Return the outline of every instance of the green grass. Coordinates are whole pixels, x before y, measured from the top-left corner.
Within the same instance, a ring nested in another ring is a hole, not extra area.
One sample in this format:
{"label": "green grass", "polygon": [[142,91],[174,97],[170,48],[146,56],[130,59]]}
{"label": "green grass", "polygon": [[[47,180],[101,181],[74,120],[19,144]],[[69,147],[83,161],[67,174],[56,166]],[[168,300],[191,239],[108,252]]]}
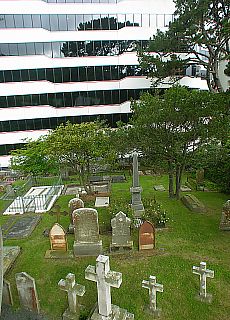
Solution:
{"label": "green grass", "polygon": [[[157,232],[156,239],[156,249],[152,254],[137,251],[138,241],[138,235],[135,229],[132,234],[135,247],[134,251],[125,255],[112,255],[110,259],[111,270],[122,272],[123,280],[120,289],[112,289],[112,302],[134,313],[136,320],[149,320],[153,318],[149,315],[144,313],[143,308],[148,302],[148,290],[141,287],[142,280],[148,279],[149,275],[155,275],[158,282],[164,285],[164,292],[157,295],[157,302],[163,313],[162,320],[195,320],[199,319],[210,320],[230,320],[230,232],[219,232],[219,227],[222,205],[228,199],[227,195],[215,192],[193,192],[206,206],[208,210],[206,214],[192,213],[186,209],[180,201],[169,200],[167,192],[158,192],[153,190],[153,184],[163,184],[167,189],[167,176],[156,177],[146,176],[140,178],[140,182],[143,188],[142,199],[153,199],[154,195],[167,211],[170,219],[167,230]],[[84,314],[88,313],[97,300],[96,284],[84,279],[84,270],[90,264],[95,265],[95,258],[91,257],[72,260],[45,260],[44,255],[46,250],[50,248],[49,239],[42,236],[43,230],[52,226],[57,218],[43,213],[42,220],[30,237],[23,240],[11,240],[5,241],[5,245],[18,245],[22,248],[21,253],[15,264],[6,277],[12,283],[13,295],[16,308],[18,305],[18,301],[15,284],[15,273],[23,271],[28,273],[35,278],[42,311],[54,320],[61,319],[61,315],[67,307],[67,300],[66,293],[61,291],[56,284],[70,272],[75,273],[77,282],[86,286],[86,295],[80,300],[84,307]],[[104,251],[107,253],[111,239],[110,233],[106,233],[110,227],[110,219],[120,210],[130,214],[128,207],[131,197],[129,190],[132,178],[128,176],[128,182],[112,184],[111,204],[110,208],[98,208]],[[207,268],[215,270],[215,279],[208,279],[208,292],[213,294],[213,304],[207,304],[197,301],[195,297],[199,290],[199,276],[192,274],[192,265],[199,265],[200,261],[207,261]],[[68,201],[74,196],[62,196],[57,200],[63,210],[67,210]],[[65,229],[69,223],[69,218],[62,216],[61,223]],[[72,249],[74,239],[73,235],[68,235],[69,248]],[[4,223],[9,218],[1,215],[0,224]],[[85,205],[93,207],[92,201]]]}

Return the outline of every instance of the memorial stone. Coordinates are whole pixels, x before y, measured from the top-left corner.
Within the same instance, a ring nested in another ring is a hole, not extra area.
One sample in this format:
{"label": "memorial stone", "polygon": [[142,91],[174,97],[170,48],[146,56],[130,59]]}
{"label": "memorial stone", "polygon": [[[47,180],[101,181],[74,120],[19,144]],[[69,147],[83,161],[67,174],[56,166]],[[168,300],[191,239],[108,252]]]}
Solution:
{"label": "memorial stone", "polygon": [[58,251],[67,251],[68,249],[68,245],[65,231],[62,226],[57,223],[55,223],[51,229],[49,235],[51,247],[51,250]]}
{"label": "memorial stone", "polygon": [[223,206],[220,225],[220,230],[226,231],[230,231],[230,200],[227,200],[227,201]]}
{"label": "memorial stone", "polygon": [[52,215],[56,215],[57,223],[60,224],[60,216],[63,215],[65,216],[68,215],[68,212],[65,211],[61,212],[61,208],[60,206],[56,204],[55,206],[54,204],[53,208],[56,210],[54,211],[49,211],[49,214]]}
{"label": "memorial stone", "polygon": [[157,191],[165,191],[166,190],[164,186],[162,185],[154,185],[154,189]]}
{"label": "memorial stone", "polygon": [[2,303],[6,305],[13,305],[13,301],[11,289],[10,283],[6,280],[4,278],[3,283],[3,290]]}
{"label": "memorial stone", "polygon": [[119,288],[122,282],[122,274],[119,272],[111,271],[109,264],[109,257],[107,256],[99,255],[96,260],[96,267],[91,265],[88,266],[85,271],[85,278],[92,281],[97,282],[98,301],[98,305],[94,310],[90,318],[88,319],[95,320],[129,320],[134,319],[134,315],[130,313],[126,310],[114,305],[112,305],[111,300],[111,287]]}
{"label": "memorial stone", "polygon": [[19,297],[20,304],[23,308],[31,310],[38,313],[40,312],[40,307],[35,284],[35,280],[25,272],[20,272],[22,273],[18,273],[15,275],[16,279],[16,284]]}
{"label": "memorial stone", "polygon": [[40,215],[33,216],[29,215],[27,216],[16,216],[9,218],[7,222],[4,224],[2,228],[3,232],[3,238],[6,239],[20,239],[25,238],[31,235],[31,234],[41,219]]}
{"label": "memorial stone", "polygon": [[63,320],[78,320],[80,316],[80,305],[78,299],[77,301],[77,296],[83,297],[82,296],[84,295],[85,291],[85,286],[80,285],[75,282],[75,275],[71,273],[70,273],[66,276],[66,280],[62,279],[58,282],[58,286],[59,286],[61,290],[67,291],[68,297],[68,302],[69,306],[67,310],[64,312],[63,316]]}
{"label": "memorial stone", "polygon": [[109,197],[96,197],[95,203],[95,207],[108,207],[109,205]]}
{"label": "memorial stone", "polygon": [[132,186],[130,189],[132,196],[131,206],[134,212],[134,216],[137,218],[141,217],[142,216],[144,212],[144,208],[141,198],[142,187],[140,187],[139,179],[138,164],[138,156],[137,152],[134,152],[133,155],[133,181]]}
{"label": "memorial stone", "polygon": [[120,211],[120,212],[116,214],[114,218],[111,220],[112,234],[112,242],[110,246],[110,250],[113,251],[117,250],[132,249],[133,245],[133,241],[131,241],[130,227],[131,223],[131,219],[128,218],[124,213]]}
{"label": "memorial stone", "polygon": [[154,226],[151,222],[147,221],[146,221],[140,226],[139,233],[139,250],[145,250],[154,249],[155,247],[155,230]]}
{"label": "memorial stone", "polygon": [[190,211],[200,213],[205,213],[206,211],[206,209],[203,203],[197,199],[194,195],[190,194],[185,194],[181,199],[182,202]]}
{"label": "memorial stone", "polygon": [[163,292],[163,285],[156,283],[156,277],[150,275],[149,279],[148,281],[144,280],[142,282],[142,286],[143,288],[147,288],[149,291],[149,297],[150,301],[148,311],[156,317],[159,317],[161,312],[161,310],[156,308],[156,296],[157,292]]}
{"label": "memorial stone", "polygon": [[81,208],[84,208],[84,203],[82,199],[80,199],[78,194],[76,194],[76,197],[70,200],[68,204],[68,206],[70,209],[70,214],[69,212],[70,218],[70,222],[69,227],[68,229],[69,233],[74,233],[73,218],[73,214],[74,210]]}
{"label": "memorial stone", "polygon": [[193,266],[193,270],[192,268],[193,273],[199,275],[200,277],[200,291],[198,297],[199,300],[210,303],[212,300],[212,296],[211,294],[207,294],[207,288],[206,290],[207,284],[206,286],[207,277],[212,278],[214,278],[214,271],[207,269],[206,268],[206,262],[200,262],[200,266],[199,267]]}
{"label": "memorial stone", "polygon": [[88,208],[81,208],[73,211],[74,229],[75,239],[73,247],[74,253],[75,256],[88,255],[92,255],[94,256],[100,254],[102,251],[102,242],[99,238],[99,233],[98,214],[96,209]]}
{"label": "memorial stone", "polygon": [[204,169],[198,169],[196,172],[196,183],[199,185],[204,183]]}

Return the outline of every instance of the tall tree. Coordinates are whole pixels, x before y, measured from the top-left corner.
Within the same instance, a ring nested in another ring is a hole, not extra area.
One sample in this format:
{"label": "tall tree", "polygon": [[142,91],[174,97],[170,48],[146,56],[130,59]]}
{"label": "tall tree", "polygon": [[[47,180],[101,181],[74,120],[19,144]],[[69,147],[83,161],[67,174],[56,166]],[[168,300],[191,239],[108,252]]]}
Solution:
{"label": "tall tree", "polygon": [[[174,0],[176,7],[175,16],[175,20],[171,22],[167,31],[165,32],[158,31],[156,35],[152,38],[146,51],[139,51],[140,62],[143,68],[148,69],[150,77],[156,77],[161,80],[168,76],[174,77],[181,76],[185,67],[194,64],[203,66],[207,72],[207,82],[210,91],[219,92],[223,91],[219,75],[219,61],[224,58],[229,54],[230,36],[230,23],[229,19],[230,13],[230,4],[229,0]],[[173,53],[187,53],[189,54],[181,59]],[[155,51],[156,55],[151,54]]]}
{"label": "tall tree", "polygon": [[153,96],[148,93],[142,95],[140,101],[133,103],[133,128],[137,143],[137,147],[141,150],[142,154],[153,162],[157,159],[159,161],[166,162],[168,166],[169,182],[169,196],[179,198],[182,174],[186,164],[188,164],[194,153],[200,145],[207,142],[213,136],[221,140],[225,138],[225,130],[229,122],[228,114],[229,100],[227,105],[226,94],[217,94],[203,91],[191,91],[182,87],[173,87],[165,92],[163,96]]}

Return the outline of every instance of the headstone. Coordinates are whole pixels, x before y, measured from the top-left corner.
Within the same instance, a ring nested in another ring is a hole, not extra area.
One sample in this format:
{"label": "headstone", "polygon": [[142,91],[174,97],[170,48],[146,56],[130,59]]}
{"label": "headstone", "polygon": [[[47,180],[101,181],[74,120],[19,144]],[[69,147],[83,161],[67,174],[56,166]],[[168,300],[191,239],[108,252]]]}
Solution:
{"label": "headstone", "polygon": [[3,283],[3,290],[2,303],[6,305],[13,305],[13,301],[11,289],[10,283],[6,280],[4,278]]}
{"label": "headstone", "polygon": [[3,244],[2,231],[0,226],[0,315],[1,313],[1,306],[2,302],[3,286]]}
{"label": "headstone", "polygon": [[199,185],[204,183],[204,169],[202,168],[203,169],[198,169],[196,172],[196,183]]}
{"label": "headstone", "polygon": [[117,175],[110,177],[112,178],[111,182],[112,180],[112,183],[121,183],[126,181],[126,177],[123,175]]}
{"label": "headstone", "polygon": [[49,212],[50,215],[56,215],[57,223],[60,224],[60,216],[63,215],[65,216],[68,215],[68,212],[66,211],[61,212],[60,208],[61,210],[61,207],[60,206],[56,204],[56,205],[53,206],[54,210],[50,211]]}
{"label": "headstone", "polygon": [[148,281],[144,280],[142,282],[142,287],[148,289],[149,291],[149,299],[150,299],[148,311],[152,314],[157,317],[160,316],[161,310],[156,308],[156,296],[157,292],[163,292],[163,285],[156,283],[156,277],[150,275],[149,279]]}
{"label": "headstone", "polygon": [[191,187],[190,189],[189,187],[185,185],[181,185],[180,190],[182,192],[190,192],[191,191]]}
{"label": "headstone", "polygon": [[58,251],[67,251],[68,249],[68,245],[65,231],[62,226],[57,223],[55,223],[51,229],[49,235],[51,247],[51,250]]}
{"label": "headstone", "polygon": [[109,197],[96,197],[95,203],[95,207],[108,207],[109,205]]}
{"label": "headstone", "polygon": [[18,246],[4,246],[3,249],[3,274],[5,274],[11,267],[14,263],[18,256],[20,252],[20,247]]}
{"label": "headstone", "polygon": [[212,278],[214,278],[214,271],[207,269],[206,268],[206,262],[200,262],[200,266],[199,267],[193,266],[192,270],[194,274],[198,274],[200,277],[200,291],[198,296],[199,300],[206,302],[211,302],[212,300],[212,295],[207,293],[206,285],[207,277]]}
{"label": "headstone", "polygon": [[15,275],[16,279],[16,284],[19,297],[19,299],[21,307],[34,311],[38,313],[40,312],[40,307],[35,284],[35,280],[25,272],[20,272],[22,273],[18,273]]}
{"label": "headstone", "polygon": [[92,281],[97,282],[98,304],[95,310],[93,311],[92,316],[88,319],[95,320],[123,320],[134,319],[134,315],[127,312],[128,311],[117,306],[111,304],[111,287],[119,288],[122,282],[122,274],[119,272],[111,271],[109,263],[109,256],[99,255],[96,260],[96,267],[91,265],[88,266],[85,271],[85,278]]}
{"label": "headstone", "polygon": [[67,310],[64,312],[63,316],[63,320],[68,320],[72,319],[74,320],[78,320],[80,316],[80,305],[78,299],[77,301],[77,296],[83,297],[82,296],[84,295],[85,291],[85,286],[80,285],[75,282],[75,275],[71,273],[70,273],[66,276],[66,280],[62,279],[58,282],[58,286],[59,286],[61,290],[67,291],[68,297],[68,302],[69,306]]}
{"label": "headstone", "polygon": [[161,192],[166,190],[164,186],[162,185],[154,185],[154,189],[157,191],[161,191]]}
{"label": "headstone", "polygon": [[190,194],[185,194],[181,199],[182,202],[190,211],[200,213],[205,213],[206,211],[206,209],[203,203],[197,199],[194,195]]}
{"label": "headstone", "polygon": [[144,208],[141,198],[142,186],[141,188],[139,182],[138,163],[138,156],[137,152],[134,152],[133,155],[133,181],[132,186],[130,189],[132,196],[131,206],[134,212],[134,216],[136,217],[140,217],[142,216],[144,212]]}
{"label": "headstone", "polygon": [[75,256],[88,255],[92,255],[94,256],[100,254],[102,251],[102,242],[99,238],[99,233],[98,214],[96,209],[88,208],[81,208],[74,211],[73,213],[74,225],[74,229],[75,239],[73,247],[74,253]]}
{"label": "headstone", "polygon": [[112,234],[112,242],[110,246],[110,251],[121,250],[132,249],[133,245],[133,241],[131,241],[130,227],[131,223],[131,219],[128,218],[124,213],[120,211],[120,212],[116,214],[114,218],[111,220]]}
{"label": "headstone", "polygon": [[98,193],[96,194],[105,193],[109,193],[110,191],[110,183],[108,182],[109,183],[104,182],[100,183],[102,182],[96,182],[98,183],[93,183],[91,187],[93,192]]}
{"label": "headstone", "polygon": [[73,218],[73,214],[74,210],[81,208],[84,208],[84,203],[82,199],[80,199],[78,193],[75,198],[71,199],[68,204],[68,206],[70,209],[70,214],[69,212],[70,218],[70,222],[68,230],[69,233],[74,233]]}
{"label": "headstone", "polygon": [[31,234],[41,219],[41,215],[37,215],[35,216],[18,216],[10,217],[6,223],[2,226],[3,236],[4,239],[20,239],[25,238],[31,235]]}
{"label": "headstone", "polygon": [[152,223],[148,221],[146,221],[140,226],[139,233],[139,250],[147,250],[154,249],[155,247],[155,229]]}
{"label": "headstone", "polygon": [[223,206],[221,219],[220,226],[220,230],[226,231],[230,231],[230,200],[227,200],[225,204]]}

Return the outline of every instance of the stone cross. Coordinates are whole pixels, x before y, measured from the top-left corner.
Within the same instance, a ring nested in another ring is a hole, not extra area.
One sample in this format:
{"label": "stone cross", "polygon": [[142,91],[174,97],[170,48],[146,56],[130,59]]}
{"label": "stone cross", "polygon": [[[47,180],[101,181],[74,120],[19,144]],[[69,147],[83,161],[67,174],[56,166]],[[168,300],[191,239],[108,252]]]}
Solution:
{"label": "stone cross", "polygon": [[85,271],[85,278],[92,281],[97,282],[98,302],[98,306],[99,314],[103,317],[109,317],[112,311],[111,296],[111,287],[119,288],[122,282],[122,274],[119,272],[111,271],[109,263],[109,256],[99,255],[96,260],[96,267],[91,265],[88,266]]}
{"label": "stone cross", "polygon": [[155,313],[159,314],[160,310],[156,308],[156,296],[157,292],[163,292],[163,285],[161,284],[156,283],[156,277],[151,275],[150,274],[149,280],[143,280],[142,283],[142,287],[148,289],[149,291],[149,295],[150,301],[149,308],[151,312],[152,313],[157,314]]}
{"label": "stone cross", "polygon": [[2,302],[3,286],[3,240],[1,226],[0,228],[0,315],[1,313],[1,306]]}
{"label": "stone cross", "polygon": [[133,154],[133,183],[131,189],[130,187],[130,191],[132,195],[132,199],[131,206],[134,211],[134,216],[137,217],[141,217],[144,211],[144,207],[141,200],[141,195],[142,189],[140,186],[139,181],[138,162],[138,154],[139,153],[135,152]]}
{"label": "stone cross", "polygon": [[76,283],[75,280],[75,275],[71,273],[70,273],[66,276],[66,280],[62,279],[58,282],[58,286],[59,286],[61,290],[67,291],[68,297],[68,301],[69,307],[65,312],[63,316],[63,319],[67,318],[67,313],[70,314],[75,314],[74,320],[75,319],[79,319],[80,313],[80,306],[78,301],[77,300],[77,296],[83,296],[85,292],[85,286]]}
{"label": "stone cross", "polygon": [[206,283],[207,277],[212,278],[214,278],[214,271],[207,269],[206,268],[206,262],[200,262],[200,266],[199,267],[193,266],[192,270],[194,274],[198,274],[200,277],[200,291],[199,295],[200,299],[205,301],[211,302],[211,295],[207,293],[206,287]]}
{"label": "stone cross", "polygon": [[21,306],[27,309],[34,311],[38,313],[40,312],[40,307],[35,284],[35,280],[25,272],[20,272],[22,273],[18,273],[15,275],[16,279],[16,284],[18,292],[20,302]]}
{"label": "stone cross", "polygon": [[57,223],[60,224],[60,216],[63,215],[68,215],[68,212],[65,211],[61,212],[60,210],[60,206],[58,205],[54,205],[54,209],[57,209],[54,211],[50,211],[49,214],[54,215],[56,215]]}

